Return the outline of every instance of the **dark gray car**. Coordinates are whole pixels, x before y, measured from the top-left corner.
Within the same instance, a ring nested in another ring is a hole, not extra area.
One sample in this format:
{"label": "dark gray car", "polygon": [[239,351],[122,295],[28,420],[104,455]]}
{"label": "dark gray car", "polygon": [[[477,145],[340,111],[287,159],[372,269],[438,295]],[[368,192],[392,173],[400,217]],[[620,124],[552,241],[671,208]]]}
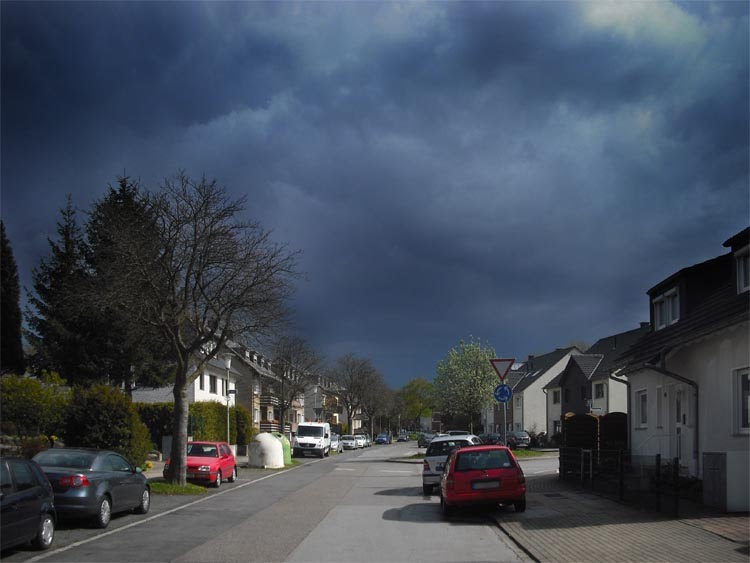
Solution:
{"label": "dark gray car", "polygon": [[54,506],[54,495],[51,485],[39,466],[33,461],[21,458],[5,457],[0,459],[0,508],[2,516],[0,518],[0,549],[5,550],[29,542],[37,549],[48,549],[53,542],[56,522],[56,514]]}
{"label": "dark gray car", "polygon": [[47,450],[39,453],[33,458],[41,467],[53,487],[57,512],[61,518],[89,518],[95,527],[106,528],[109,524],[112,514],[119,512],[132,511],[143,514],[147,513],[150,507],[150,489],[148,481],[139,468],[135,467],[122,456],[112,451],[91,449],[60,448]]}

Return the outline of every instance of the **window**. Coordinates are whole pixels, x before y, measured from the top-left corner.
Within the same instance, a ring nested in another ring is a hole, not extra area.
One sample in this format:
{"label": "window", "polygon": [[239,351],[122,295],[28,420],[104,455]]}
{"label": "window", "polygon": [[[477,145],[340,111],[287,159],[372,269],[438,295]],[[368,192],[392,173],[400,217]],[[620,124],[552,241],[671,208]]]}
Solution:
{"label": "window", "polygon": [[553,423],[553,434],[557,434],[561,432],[561,421],[559,420],[554,420]]}
{"label": "window", "polygon": [[743,368],[735,371],[735,431],[742,434],[750,434],[750,368]]}
{"label": "window", "polygon": [[559,404],[560,402],[560,390],[554,390],[553,393],[553,404]]}
{"label": "window", "polygon": [[227,396],[227,380],[222,378],[221,381],[221,391],[222,389],[221,395],[223,396]]}
{"label": "window", "polygon": [[200,390],[204,390],[205,386],[204,385],[204,374],[201,374],[199,377],[199,388]]}
{"label": "window", "polygon": [[659,386],[656,389],[656,426],[659,428],[663,427],[663,387]]}
{"label": "window", "polygon": [[679,294],[676,288],[675,288],[653,299],[654,320],[654,324],[657,330],[670,325],[678,321],[680,316]]}
{"label": "window", "polygon": [[595,397],[596,399],[600,399],[604,398],[604,384],[602,383],[596,383],[595,386]]}
{"label": "window", "polygon": [[209,379],[210,385],[210,390],[209,388],[210,393],[215,394],[217,394],[218,390],[217,389],[217,377],[212,375],[211,375]]}
{"label": "window", "polygon": [[737,280],[737,287],[738,293],[750,290],[750,247],[746,247],[738,252],[736,256]]}
{"label": "window", "polygon": [[635,404],[636,408],[636,419],[637,426],[642,428],[647,427],[648,419],[648,409],[647,394],[646,390],[641,390],[636,392],[635,396],[636,398]]}

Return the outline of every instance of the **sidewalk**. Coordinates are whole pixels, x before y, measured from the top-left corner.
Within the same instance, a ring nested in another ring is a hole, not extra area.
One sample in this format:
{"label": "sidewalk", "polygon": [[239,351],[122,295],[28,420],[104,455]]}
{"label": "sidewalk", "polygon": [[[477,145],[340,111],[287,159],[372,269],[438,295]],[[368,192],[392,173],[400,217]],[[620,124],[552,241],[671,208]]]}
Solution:
{"label": "sidewalk", "polygon": [[587,562],[696,561],[741,561],[747,563],[749,554],[750,520],[747,514],[735,515],[696,513],[692,516],[674,519],[628,506],[572,487],[559,481],[556,476],[532,481],[527,496],[527,510],[523,513],[515,513],[512,508],[505,509],[497,514],[496,519],[501,529],[526,550],[538,562]]}

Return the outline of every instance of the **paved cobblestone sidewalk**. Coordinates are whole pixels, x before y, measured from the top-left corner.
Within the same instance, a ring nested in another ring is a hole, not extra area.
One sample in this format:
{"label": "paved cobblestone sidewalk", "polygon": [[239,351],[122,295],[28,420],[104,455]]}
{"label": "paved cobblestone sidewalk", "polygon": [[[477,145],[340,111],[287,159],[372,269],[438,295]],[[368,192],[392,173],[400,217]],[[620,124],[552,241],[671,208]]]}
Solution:
{"label": "paved cobblestone sidewalk", "polygon": [[550,477],[530,483],[530,490],[527,494],[527,512],[515,513],[511,507],[496,514],[496,518],[501,529],[522,546],[537,560],[543,562],[628,562],[632,561],[699,562],[749,561],[748,540],[750,534],[747,515],[737,516],[718,515],[705,518],[698,516],[674,520],[654,513],[646,512],[602,497],[556,484],[557,478]]}

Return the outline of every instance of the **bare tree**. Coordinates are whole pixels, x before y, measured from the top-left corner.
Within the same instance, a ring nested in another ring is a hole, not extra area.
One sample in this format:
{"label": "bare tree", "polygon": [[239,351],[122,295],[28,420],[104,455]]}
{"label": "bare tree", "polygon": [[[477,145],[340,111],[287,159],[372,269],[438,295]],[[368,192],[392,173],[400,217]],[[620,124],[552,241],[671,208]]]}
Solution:
{"label": "bare tree", "polygon": [[296,275],[296,254],[271,240],[271,235],[256,222],[248,222],[239,218],[244,210],[244,199],[233,200],[214,180],[195,181],[181,172],[163,182],[160,192],[144,195],[149,226],[126,224],[119,225],[113,252],[129,267],[124,275],[121,266],[116,269],[119,275],[110,286],[110,294],[122,309],[140,321],[158,329],[172,359],[175,403],[169,476],[171,482],[184,484],[186,479],[186,454],[189,386],[230,339],[237,341],[268,334],[285,319],[284,303],[291,290],[291,281]]}
{"label": "bare tree", "polygon": [[383,376],[379,371],[373,368],[369,374],[365,374],[365,378],[362,392],[360,410],[369,421],[369,431],[372,436],[373,433],[373,425],[377,416],[386,413],[392,401],[392,396]]}
{"label": "bare tree", "polygon": [[274,371],[280,380],[273,389],[273,395],[278,398],[282,424],[285,425],[286,414],[291,408],[294,401],[303,394],[308,386],[316,381],[322,365],[322,361],[320,357],[307,343],[304,339],[298,336],[282,336],[274,346]]}
{"label": "bare tree", "polygon": [[360,409],[367,385],[373,372],[375,371],[369,359],[358,358],[350,353],[339,358],[329,372],[329,378],[337,385],[337,394],[347,414],[347,419],[352,431],[352,418]]}

